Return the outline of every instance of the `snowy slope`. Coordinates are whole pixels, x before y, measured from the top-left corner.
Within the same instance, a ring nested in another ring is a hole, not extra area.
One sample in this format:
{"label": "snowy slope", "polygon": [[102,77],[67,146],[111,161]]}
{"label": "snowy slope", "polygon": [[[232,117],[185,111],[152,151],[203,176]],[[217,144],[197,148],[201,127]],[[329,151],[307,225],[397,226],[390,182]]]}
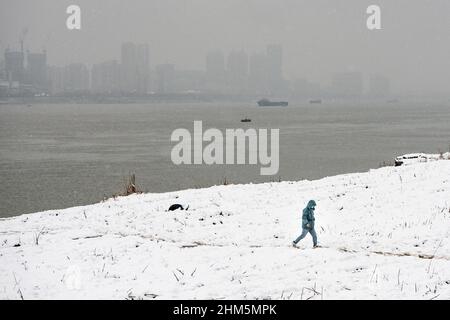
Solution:
{"label": "snowy slope", "polygon": [[[160,194],[145,194],[113,199],[95,205],[43,212],[0,220],[0,299],[68,298],[83,299],[141,299],[353,299],[357,298],[394,299],[450,299],[450,161],[437,161],[402,167],[387,167],[364,173],[347,174],[312,181],[220,186]],[[317,200],[316,227],[322,248],[313,249],[310,235],[298,244],[300,249],[291,248],[291,243],[300,231],[301,210],[309,199]],[[172,203],[190,204],[189,211],[166,212]]]}

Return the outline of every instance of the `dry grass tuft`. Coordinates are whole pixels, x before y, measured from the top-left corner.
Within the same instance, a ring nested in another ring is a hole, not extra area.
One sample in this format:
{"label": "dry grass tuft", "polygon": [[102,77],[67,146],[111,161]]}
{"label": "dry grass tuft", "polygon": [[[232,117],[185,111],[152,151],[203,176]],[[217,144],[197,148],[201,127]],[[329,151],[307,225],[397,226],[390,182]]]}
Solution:
{"label": "dry grass tuft", "polygon": [[121,196],[128,196],[134,194],[140,194],[144,192],[137,186],[136,181],[136,177],[134,173],[128,176],[125,182],[123,187],[123,191],[115,194],[114,193],[113,198],[115,198]]}

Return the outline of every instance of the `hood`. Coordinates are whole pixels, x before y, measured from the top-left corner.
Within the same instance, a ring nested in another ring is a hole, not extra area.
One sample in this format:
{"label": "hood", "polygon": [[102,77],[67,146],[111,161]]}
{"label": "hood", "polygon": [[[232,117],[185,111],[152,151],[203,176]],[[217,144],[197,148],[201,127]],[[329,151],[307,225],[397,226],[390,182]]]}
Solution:
{"label": "hood", "polygon": [[307,208],[310,209],[311,209],[316,206],[316,202],[314,200],[310,200],[307,205]]}

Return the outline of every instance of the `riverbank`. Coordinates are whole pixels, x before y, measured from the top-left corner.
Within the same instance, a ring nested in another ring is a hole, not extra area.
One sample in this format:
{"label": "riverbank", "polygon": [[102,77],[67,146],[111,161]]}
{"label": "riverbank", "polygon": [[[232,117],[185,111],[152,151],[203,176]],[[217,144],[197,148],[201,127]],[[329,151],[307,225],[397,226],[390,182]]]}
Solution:
{"label": "riverbank", "polygon": [[[112,199],[94,205],[29,214],[0,220],[0,299],[11,299],[250,299],[450,299],[450,161],[437,161],[398,167],[387,167],[363,173],[345,174],[313,181],[306,181],[220,186],[159,194],[144,194]],[[299,233],[301,210],[309,199],[317,200],[316,227],[322,248],[313,249],[310,236],[301,241],[297,250],[290,243]],[[168,207],[176,202],[189,207],[189,211],[168,211]]]}

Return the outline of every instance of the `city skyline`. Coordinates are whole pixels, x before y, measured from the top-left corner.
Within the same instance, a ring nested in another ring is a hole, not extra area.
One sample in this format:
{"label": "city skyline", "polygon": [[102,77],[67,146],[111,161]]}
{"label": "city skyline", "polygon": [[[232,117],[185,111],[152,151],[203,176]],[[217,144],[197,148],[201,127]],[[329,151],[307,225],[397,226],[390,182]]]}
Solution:
{"label": "city skyline", "polygon": [[152,64],[173,64],[187,70],[203,70],[205,56],[208,52],[220,49],[227,52],[244,50],[250,55],[264,50],[267,44],[274,43],[282,45],[284,53],[284,74],[287,79],[307,79],[314,83],[330,83],[333,73],[358,71],[367,75],[382,74],[391,80],[393,91],[403,94],[450,94],[446,84],[447,74],[450,69],[448,33],[450,22],[447,17],[450,7],[449,1],[435,0],[432,7],[421,1],[394,1],[380,0],[376,2],[381,8],[382,30],[369,31],[366,26],[366,9],[373,1],[349,0],[344,3],[328,0],[313,1],[307,0],[281,0],[239,1],[199,0],[189,1],[135,0],[132,5],[116,0],[78,1],[82,14],[82,30],[76,31],[65,28],[66,8],[72,2],[66,1],[45,0],[37,2],[21,0],[4,0],[0,5],[0,49],[2,53],[8,47],[17,48],[21,37],[25,38],[25,49],[39,52],[46,47],[49,64],[62,66],[76,61],[90,66],[108,60],[120,60],[120,42],[148,43]]}
{"label": "city skyline", "polygon": [[25,51],[22,41],[20,51],[5,50],[3,68],[0,68],[0,81],[3,77],[2,89],[8,83],[8,95],[15,91],[24,92],[59,94],[63,93],[86,92],[94,94],[132,94],[145,95],[153,93],[165,94],[188,93],[199,93],[233,95],[301,96],[312,98],[327,97],[350,98],[359,98],[365,95],[371,97],[388,97],[391,92],[389,79],[379,74],[363,75],[360,71],[347,72],[341,71],[330,74],[330,82],[326,84],[312,82],[306,78],[287,79],[283,72],[283,47],[278,44],[268,44],[263,51],[250,54],[243,50],[230,50],[227,55],[221,49],[206,53],[204,69],[191,70],[168,63],[152,65],[148,43],[135,43],[128,41],[121,44],[120,51],[120,59],[108,59],[89,67],[84,63],[75,62],[62,66],[55,66],[48,63],[46,49],[39,53]]}

